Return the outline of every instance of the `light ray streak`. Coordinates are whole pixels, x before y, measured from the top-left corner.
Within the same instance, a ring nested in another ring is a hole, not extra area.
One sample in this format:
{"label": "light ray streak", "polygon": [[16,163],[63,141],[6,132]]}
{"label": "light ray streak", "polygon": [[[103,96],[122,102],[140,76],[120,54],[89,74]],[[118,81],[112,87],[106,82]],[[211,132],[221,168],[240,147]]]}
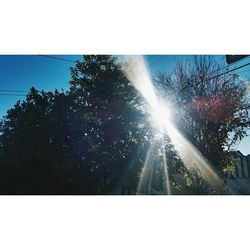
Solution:
{"label": "light ray streak", "polygon": [[150,145],[150,147],[147,152],[146,156],[142,170],[137,190],[137,194],[144,194],[146,190],[147,192],[148,190],[148,186],[147,181],[149,177],[149,173],[150,167],[149,169],[150,160],[150,156],[152,148],[152,145]]}
{"label": "light ray streak", "polygon": [[221,179],[220,178],[213,169],[213,166],[209,162],[194,145],[187,140],[172,124],[166,124],[165,128],[173,144],[181,159],[183,163],[187,169],[193,169],[198,170],[210,185],[214,187],[216,186],[220,186],[223,184]]}
{"label": "light ray streak", "polygon": [[[170,119],[169,109],[163,106],[158,99],[155,93],[153,85],[150,79],[146,65],[142,56],[130,56],[125,64],[124,73],[129,80],[134,86],[142,95],[148,103],[151,110],[151,114],[154,119],[163,127],[168,134],[185,167],[189,169],[192,168],[201,172],[203,176],[205,176],[208,183],[214,186],[222,185],[222,182],[218,175],[214,172],[212,166],[205,157],[201,154],[199,150],[194,147],[173,125]],[[143,169],[142,176],[139,185],[139,190],[142,183],[144,176],[143,172],[145,172],[147,168],[149,158],[149,154],[148,152]],[[164,159],[164,166],[166,162],[166,159]],[[167,170],[167,164],[166,167]]]}
{"label": "light ray streak", "polygon": [[164,142],[164,139],[162,139],[163,147],[163,160],[164,168],[165,180],[165,184],[166,194],[170,195],[171,193],[170,185],[169,180],[168,168],[167,164],[166,153]]}

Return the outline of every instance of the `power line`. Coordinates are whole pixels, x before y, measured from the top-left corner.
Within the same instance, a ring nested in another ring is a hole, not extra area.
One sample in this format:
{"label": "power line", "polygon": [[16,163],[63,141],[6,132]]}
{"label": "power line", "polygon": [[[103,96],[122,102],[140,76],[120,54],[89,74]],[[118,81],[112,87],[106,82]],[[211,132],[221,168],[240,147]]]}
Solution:
{"label": "power line", "polygon": [[15,94],[1,93],[0,92],[0,96],[24,96],[24,97],[27,95]]}
{"label": "power line", "polygon": [[240,74],[247,72],[249,72],[250,70],[249,68],[248,70],[246,70],[238,72]]}
{"label": "power line", "polygon": [[[211,72],[210,74],[212,74],[222,70],[226,68],[228,68],[234,64],[237,63],[242,60],[244,60],[247,58],[243,58],[235,62],[230,64],[231,65],[226,65],[221,68],[218,69]],[[152,67],[152,64],[156,62],[157,60],[162,59],[164,55],[160,55],[155,58],[150,62],[149,60],[149,65],[151,64]]]}
{"label": "power line", "polygon": [[[40,57],[45,57],[51,59],[65,61],[73,63],[75,63],[78,61],[74,61],[69,59],[53,56],[47,55],[36,55]],[[0,92],[4,92],[19,93],[27,93],[30,91],[20,90],[13,90],[1,89]],[[4,93],[6,94],[0,94],[1,95],[7,95],[12,96],[10,95],[17,96],[24,96],[26,95],[14,94],[8,94]]]}
{"label": "power line", "polygon": [[[204,81],[209,81],[224,75],[230,73],[239,69],[247,66],[250,65],[250,61],[249,63],[245,64],[230,70],[228,70],[220,74],[214,76],[207,79],[204,79]],[[226,67],[224,67],[218,70],[216,71],[218,71],[222,69]],[[194,81],[190,83],[194,83],[197,81]]]}
{"label": "power line", "polygon": [[23,93],[28,93],[28,91],[20,90],[10,90],[4,89],[6,90],[0,89],[0,92],[10,92]]}
{"label": "power line", "polygon": [[[6,93],[0,93],[0,95],[5,96],[25,96],[27,95],[18,94],[14,94],[17,93],[27,93],[30,91],[20,90],[10,90],[4,89],[6,90],[0,89],[0,92],[8,92]],[[230,70],[228,70],[218,75],[216,75],[210,78],[206,79],[205,80],[205,81],[209,81],[216,78],[229,73],[237,70],[241,68],[243,68],[249,65],[250,65],[250,63],[246,63],[248,64],[245,64]],[[75,63],[76,61],[69,60],[64,58],[60,58],[52,56],[46,55],[37,55],[40,56],[45,57],[53,59],[66,61],[73,62]],[[162,56],[160,55],[156,57],[158,58],[153,58],[155,59],[151,61],[151,65]],[[221,68],[213,72],[216,72],[228,67],[232,65],[232,64]],[[250,71],[250,70],[246,70],[248,71],[238,72],[241,73],[245,72]],[[247,58],[244,58],[240,60],[243,60]],[[7,93],[10,92],[11,94]],[[235,63],[234,61],[233,65]]]}
{"label": "power line", "polygon": [[220,74],[207,79],[205,80],[208,81],[209,81],[213,79],[229,73],[239,69],[247,66],[250,65],[250,62],[245,64],[230,70],[227,70],[227,71]]}
{"label": "power line", "polygon": [[[213,71],[214,72],[209,73],[212,74],[213,74],[224,69],[229,69],[229,67],[231,67],[233,65],[243,61],[249,58],[250,57],[246,57],[244,58],[243,58],[237,61],[230,64],[231,65],[226,65],[221,68],[218,69]],[[221,75],[229,73],[233,71],[241,68],[246,66],[250,64],[245,64],[247,65],[242,65],[242,67],[241,66],[230,70],[227,70],[227,71],[223,73],[218,75],[219,76],[214,76],[214,77],[210,79],[211,78],[207,79],[210,80],[217,77],[221,76]],[[159,55],[159,56],[150,62],[148,63],[152,65],[156,61],[161,58],[158,58],[163,56],[161,55]]]}
{"label": "power line", "polygon": [[[27,95],[15,94],[16,93],[27,93],[30,91],[20,90],[13,90],[5,89],[1,89],[0,92],[6,92],[4,93],[0,93],[0,95],[5,96],[25,96]],[[57,60],[71,62],[71,63],[75,63],[78,61],[74,61],[69,59],[53,56],[47,55],[36,55],[40,57],[45,57],[51,59]],[[9,94],[10,93],[12,94]]]}
{"label": "power line", "polygon": [[73,63],[77,63],[77,61],[72,60],[64,58],[54,56],[46,55],[38,55],[36,56],[44,57],[57,60],[65,61]]}
{"label": "power line", "polygon": [[242,58],[234,62],[229,65],[226,65],[220,69],[214,71],[213,73],[224,69],[227,68],[231,67],[231,66],[243,61],[250,58],[246,57],[243,57],[245,58]]}

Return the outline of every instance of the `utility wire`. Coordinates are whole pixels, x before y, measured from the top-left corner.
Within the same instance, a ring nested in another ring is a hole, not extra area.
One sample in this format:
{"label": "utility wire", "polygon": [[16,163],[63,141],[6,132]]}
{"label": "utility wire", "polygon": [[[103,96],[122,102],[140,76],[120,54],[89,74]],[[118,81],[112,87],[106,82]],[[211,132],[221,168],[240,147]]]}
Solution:
{"label": "utility wire", "polygon": [[[222,73],[206,79],[204,79],[205,82],[208,81],[212,80],[219,77],[232,72],[237,70],[241,68],[243,68],[249,65],[250,65],[250,61],[249,63],[247,63],[243,65],[237,67],[226,71]],[[194,83],[197,81],[193,81],[190,83]],[[224,68],[224,67],[218,70],[216,71],[218,71]]]}
{"label": "utility wire", "polygon": [[57,60],[65,61],[73,63],[77,63],[77,61],[72,60],[64,58],[54,56],[46,55],[38,55],[36,56],[44,57]]}
{"label": "utility wire", "polygon": [[0,96],[25,96],[27,95],[15,94],[1,93],[0,93]]}
{"label": "utility wire", "polygon": [[[0,92],[8,92],[6,93],[0,93],[0,95],[5,96],[25,96],[27,95],[17,94],[14,93],[28,93],[28,91],[20,90],[6,90],[0,89]],[[214,76],[207,79],[205,79],[205,81],[209,81],[216,78],[229,73],[245,67],[249,65],[250,65],[250,63],[247,63],[245,64],[232,69],[226,71],[220,74]],[[66,61],[73,62],[75,63],[76,61],[69,60],[64,58],[60,58],[52,56],[44,55],[37,55],[40,56],[45,57],[53,59]],[[152,62],[151,60],[151,65],[157,60],[162,56],[157,56]],[[232,65],[232,64],[221,68],[213,72],[216,72],[228,67]],[[239,72],[240,73],[246,72],[249,71],[248,69],[247,71]],[[244,58],[239,61],[246,59],[247,58]]]}
{"label": "utility wire", "polygon": [[28,93],[28,91],[20,90],[9,90],[5,89],[7,90],[0,89],[0,92],[10,92],[23,93]]}
{"label": "utility wire", "polygon": [[[46,55],[38,55],[36,56],[42,57],[46,57],[46,58],[58,60],[65,61],[73,63],[75,63],[78,61],[75,61],[64,58],[54,56]],[[7,89],[5,90],[1,89],[0,92],[4,92],[19,93],[27,93],[30,91],[18,90],[7,90]],[[24,96],[26,95],[14,94],[0,94],[1,95],[7,95],[12,96],[10,95],[17,96]]]}
{"label": "utility wire", "polygon": [[[211,80],[218,77],[231,72],[233,71],[249,65],[250,64],[246,64],[233,69],[229,69],[229,67],[245,60],[249,58],[247,57],[245,57],[237,61],[230,64],[231,65],[226,65],[221,68],[218,69],[210,73],[213,74],[224,69],[228,69],[227,71],[223,73],[208,79],[206,80]],[[151,65],[161,57],[162,56],[156,56],[158,57],[154,59],[156,60],[152,60],[149,64],[151,64]]]}
{"label": "utility wire", "polygon": [[[46,57],[46,58],[58,60],[65,61],[73,63],[75,63],[78,61],[75,61],[64,58],[54,56],[46,55],[38,55],[36,56],[42,57]],[[18,93],[27,93],[30,91],[18,90],[14,90],[0,89],[0,92],[5,92]],[[9,95],[18,96],[24,96],[26,95],[14,94],[2,94],[0,93],[0,95],[7,95],[11,96]]]}
{"label": "utility wire", "polygon": [[227,71],[220,74],[207,79],[205,79],[205,81],[209,81],[213,79],[229,73],[239,69],[247,66],[250,65],[250,61],[249,63],[247,63],[243,65],[242,65],[230,70],[227,70]]}
{"label": "utility wire", "polygon": [[[64,61],[73,63],[77,63],[77,61],[75,61],[68,59],[54,56],[48,55],[37,55],[35,56],[43,57],[56,60]],[[8,92],[14,93],[13,96],[23,96],[25,95],[15,94],[16,93],[27,93],[30,91],[18,90],[9,90],[5,89],[7,90],[0,89],[0,92]],[[155,57],[157,58],[153,58],[153,59],[150,63],[151,65],[157,61],[159,59],[161,59],[161,55],[157,56]],[[5,94],[7,93],[2,94],[0,93],[0,95],[7,95],[11,96],[13,94]]]}
{"label": "utility wire", "polygon": [[249,68],[248,70],[246,70],[238,72],[240,74],[247,72],[249,72],[250,70]]}
{"label": "utility wire", "polygon": [[225,66],[217,70],[216,70],[213,72],[211,73],[214,73],[224,69],[227,68],[231,67],[231,66],[243,61],[249,58],[247,57],[243,57],[245,58],[242,58],[234,62],[229,65],[225,65]]}

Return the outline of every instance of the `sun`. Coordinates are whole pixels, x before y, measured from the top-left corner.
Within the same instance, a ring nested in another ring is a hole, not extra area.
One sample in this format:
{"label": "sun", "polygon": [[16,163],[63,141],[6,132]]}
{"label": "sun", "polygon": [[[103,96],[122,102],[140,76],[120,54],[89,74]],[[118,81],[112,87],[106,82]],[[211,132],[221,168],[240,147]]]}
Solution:
{"label": "sun", "polygon": [[[207,176],[207,181],[211,183],[214,187],[215,186],[222,183],[220,177],[214,171],[212,165],[208,161],[201,153],[189,140],[185,138],[172,121],[171,118],[170,106],[165,103],[161,102],[155,92],[155,89],[152,83],[146,63],[142,56],[130,56],[127,61],[126,66],[124,69],[124,74],[137,90],[145,99],[147,101],[149,110],[148,110],[154,124],[156,124],[158,128],[158,131],[156,131],[156,137],[162,138],[165,133],[169,136],[170,140],[178,154],[185,167],[189,169],[193,165],[192,163],[194,159],[199,164],[195,168],[196,170],[201,172],[203,175]],[[143,169],[142,176],[140,181],[139,186],[140,187],[146,172],[148,168],[149,154],[148,154],[144,164]],[[166,169],[166,173],[168,173],[166,164],[166,159],[164,159],[164,165]],[[166,157],[165,153],[163,157]]]}
{"label": "sun", "polygon": [[166,105],[159,103],[156,108],[155,108],[151,110],[151,114],[152,120],[160,130],[164,130],[165,128],[169,126],[171,118],[171,114],[170,109],[168,105]]}

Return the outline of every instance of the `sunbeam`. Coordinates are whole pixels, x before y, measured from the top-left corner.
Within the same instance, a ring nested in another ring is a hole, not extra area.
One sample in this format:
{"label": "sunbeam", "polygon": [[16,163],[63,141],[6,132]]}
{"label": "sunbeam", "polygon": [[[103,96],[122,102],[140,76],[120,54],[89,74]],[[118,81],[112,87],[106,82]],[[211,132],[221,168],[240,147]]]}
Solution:
{"label": "sunbeam", "polygon": [[182,161],[184,165],[187,169],[191,169],[198,170],[206,180],[212,187],[221,186],[223,183],[219,176],[217,175],[213,169],[213,167],[208,161],[195,146],[193,146],[172,124],[168,124],[165,128],[172,142]]}
{"label": "sunbeam", "polygon": [[138,186],[137,190],[137,194],[145,194],[150,188],[150,184],[148,180],[150,179],[150,163],[151,159],[150,156],[152,148],[152,144],[151,143],[150,147],[147,152],[143,167],[141,172]]}
{"label": "sunbeam", "polygon": [[126,63],[124,65],[124,73],[129,80],[133,85],[142,95],[149,104],[149,105],[153,112],[159,113],[158,112],[158,101],[152,84],[149,76],[146,64],[142,56],[129,56],[127,59]]}
{"label": "sunbeam", "polygon": [[[170,109],[167,105],[163,105],[158,99],[155,92],[153,85],[150,79],[146,64],[142,56],[129,56],[125,64],[124,69],[124,73],[129,80],[134,86],[138,90],[148,103],[150,108],[152,118],[156,121],[159,126],[162,127],[169,136],[185,167],[189,169],[194,169],[197,171],[199,171],[206,180],[212,187],[217,187],[222,185],[222,181],[217,174],[213,171],[213,167],[208,161],[200,152],[200,151],[193,146],[173,125],[170,118]],[[151,148],[146,157],[138,187],[138,193],[141,193],[143,184],[145,186],[145,179],[148,173],[148,165],[150,153]],[[170,192],[170,187],[169,183],[167,161],[165,152],[163,152],[163,159],[166,178],[166,189],[169,194]]]}
{"label": "sunbeam", "polygon": [[164,171],[165,179],[165,186],[166,194],[170,195],[171,193],[170,185],[169,180],[168,167],[167,165],[166,152],[164,144],[164,140],[162,137],[163,150],[163,154],[162,152],[163,156]]}

